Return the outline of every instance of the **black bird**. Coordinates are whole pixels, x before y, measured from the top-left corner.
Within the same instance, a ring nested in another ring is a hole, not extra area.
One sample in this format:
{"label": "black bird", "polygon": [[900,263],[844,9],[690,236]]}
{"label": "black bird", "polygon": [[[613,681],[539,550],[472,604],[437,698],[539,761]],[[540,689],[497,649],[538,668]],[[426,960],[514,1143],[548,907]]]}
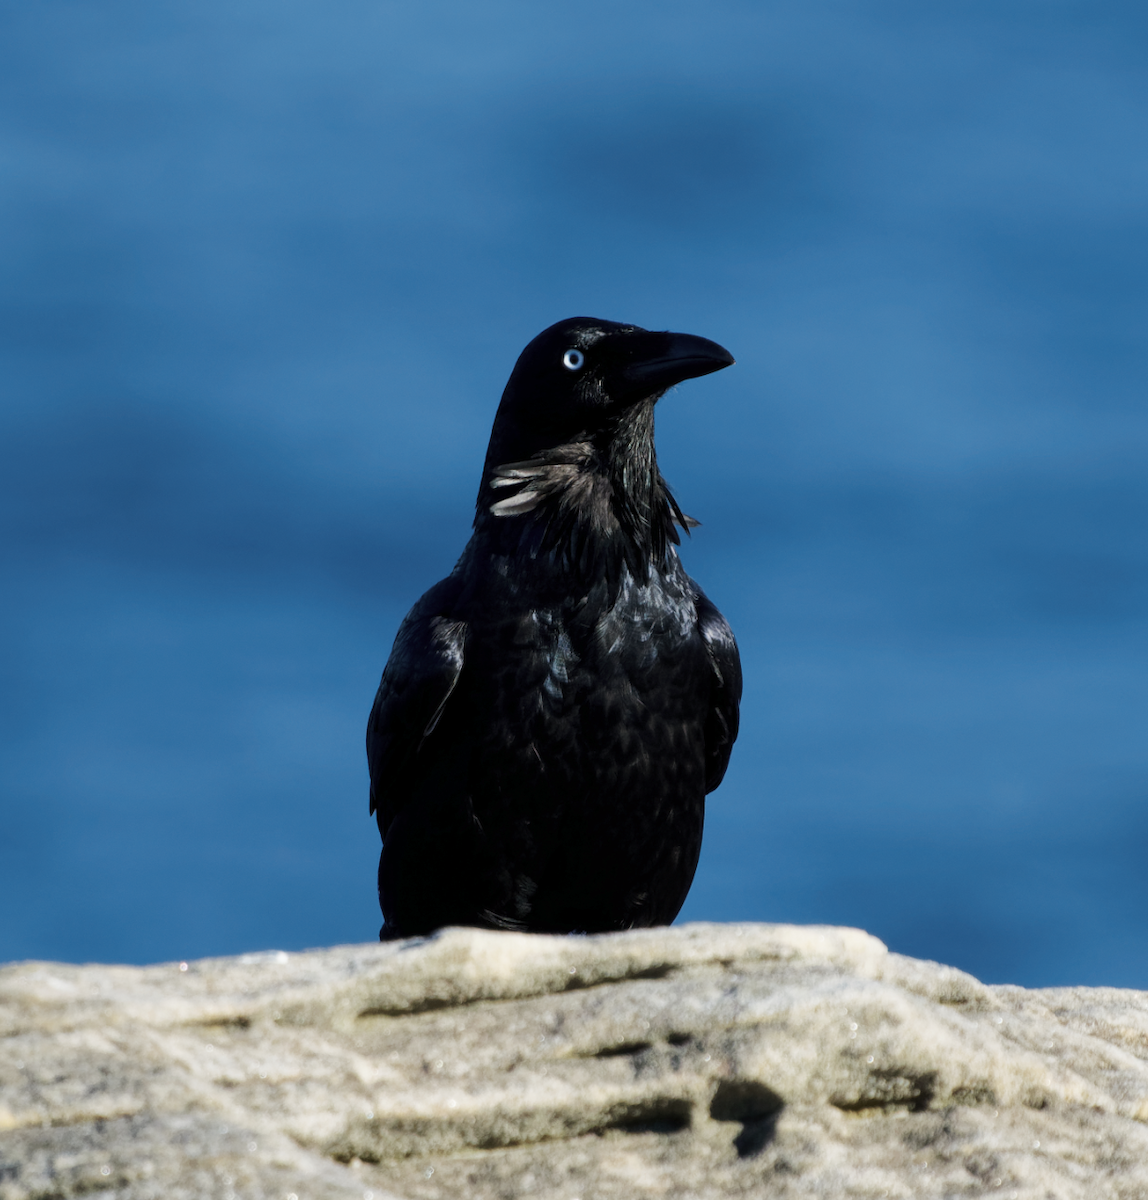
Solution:
{"label": "black bird", "polygon": [[403,620],[384,672],[366,731],[372,805],[384,841],[378,879],[384,939],[424,934],[448,924],[546,932],[599,932],[671,923],[692,883],[702,841],[705,795],[721,783],[736,735],[742,682],[738,650],[728,623],[683,569],[674,547],[695,521],[683,514],[657,468],[654,443],[654,404],[669,387],[733,364],[729,351],[707,339],[589,318],[573,318],[551,326],[525,347],[506,385],[490,437],[471,538],[451,575],[430,589]]}

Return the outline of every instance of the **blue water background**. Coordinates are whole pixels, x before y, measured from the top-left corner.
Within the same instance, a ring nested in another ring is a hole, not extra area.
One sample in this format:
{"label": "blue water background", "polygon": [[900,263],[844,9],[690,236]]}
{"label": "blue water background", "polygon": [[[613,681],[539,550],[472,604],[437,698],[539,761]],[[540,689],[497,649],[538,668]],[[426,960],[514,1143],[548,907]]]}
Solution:
{"label": "blue water background", "polygon": [[549,322],[580,313],[703,334],[731,348],[736,368],[680,387],[658,407],[660,463],[686,510],[702,520],[683,557],[737,631],[747,678],[741,738],[725,785],[710,799],[702,863],[682,919],[826,922],[866,927],[896,950],[953,963],[991,981],[1148,985],[1148,351],[1148,12],[1141,3],[987,2],[495,2],[61,0],[0,6],[0,959],[149,960],[373,939],[378,835],[368,813],[362,730],[399,619],[462,550],[494,405],[520,347]]}

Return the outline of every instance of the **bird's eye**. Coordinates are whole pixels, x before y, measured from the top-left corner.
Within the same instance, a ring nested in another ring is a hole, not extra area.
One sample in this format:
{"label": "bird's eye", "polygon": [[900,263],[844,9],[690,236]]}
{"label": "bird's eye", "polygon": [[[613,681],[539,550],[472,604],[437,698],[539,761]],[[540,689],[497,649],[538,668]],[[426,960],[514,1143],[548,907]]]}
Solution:
{"label": "bird's eye", "polygon": [[564,366],[572,372],[580,370],[584,363],[584,356],[582,352],[576,349],[569,349],[564,353],[562,361]]}

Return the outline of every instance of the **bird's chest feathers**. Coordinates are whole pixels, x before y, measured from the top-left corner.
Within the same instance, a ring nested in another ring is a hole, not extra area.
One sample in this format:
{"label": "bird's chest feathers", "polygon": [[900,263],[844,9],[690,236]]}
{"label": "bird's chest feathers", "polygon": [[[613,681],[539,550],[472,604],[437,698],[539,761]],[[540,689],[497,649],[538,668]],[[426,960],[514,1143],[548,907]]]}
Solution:
{"label": "bird's chest feathers", "polygon": [[508,572],[492,599],[492,611],[501,615],[488,626],[495,632],[481,653],[503,686],[499,692],[526,724],[553,718],[566,720],[604,704],[616,710],[645,706],[645,692],[683,670],[693,670],[687,648],[697,642],[696,613],[684,574],[674,555],[670,572],[653,572],[646,583],[637,582],[624,566],[616,600],[611,604],[605,582],[599,582],[586,593],[543,599],[535,593],[528,575]]}

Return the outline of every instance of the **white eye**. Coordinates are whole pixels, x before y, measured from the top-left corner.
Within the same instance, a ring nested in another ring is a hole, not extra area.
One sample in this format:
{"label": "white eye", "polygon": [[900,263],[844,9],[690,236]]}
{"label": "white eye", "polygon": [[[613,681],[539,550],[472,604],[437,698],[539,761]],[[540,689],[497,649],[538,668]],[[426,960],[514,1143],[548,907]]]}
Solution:
{"label": "white eye", "polygon": [[584,365],[584,356],[582,352],[576,349],[569,349],[564,353],[562,361],[564,366],[571,371],[578,371]]}

